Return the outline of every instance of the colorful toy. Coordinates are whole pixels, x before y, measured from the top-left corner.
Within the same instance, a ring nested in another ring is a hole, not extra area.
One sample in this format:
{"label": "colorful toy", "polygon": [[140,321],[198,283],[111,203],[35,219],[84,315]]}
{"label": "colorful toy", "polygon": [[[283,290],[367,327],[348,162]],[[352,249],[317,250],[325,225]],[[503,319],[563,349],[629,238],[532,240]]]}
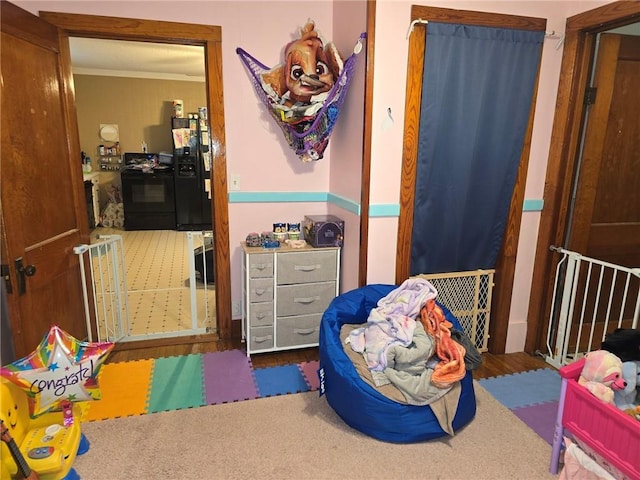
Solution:
{"label": "colorful toy", "polygon": [[291,240],[299,240],[301,231],[300,226],[300,222],[296,223],[288,223],[287,226],[288,239]]}
{"label": "colorful toy", "polygon": [[585,355],[585,362],[580,376],[578,382],[589,390],[596,397],[605,402],[615,406],[614,399],[614,390],[621,390],[625,388],[625,384],[622,372],[622,362],[616,355],[604,350],[595,350]]}
{"label": "colorful toy", "polygon": [[[25,357],[5,366],[0,369],[1,376],[11,381],[26,393],[31,417],[35,418],[45,413],[55,410],[68,410],[69,403],[101,399],[101,394],[98,384],[98,375],[102,365],[115,344],[110,342],[91,343],[79,341],[54,324],[34,352]],[[73,420],[73,416],[65,416],[65,425]]]}
{"label": "colorful toy", "polygon": [[625,385],[623,389],[614,391],[614,402],[617,407],[623,410],[635,410],[637,406],[637,387],[639,386],[640,370],[640,361],[628,361],[622,363],[622,374]]}
{"label": "colorful toy", "polygon": [[72,467],[75,457],[88,451],[90,444],[81,432],[80,419],[82,412],[80,405],[76,403],[70,406],[70,413],[76,420],[67,425],[64,411],[45,413],[34,419],[29,415],[29,402],[26,393],[5,378],[0,378],[0,420],[2,424],[2,452],[1,461],[2,479],[17,478],[48,480],[75,480],[80,478]]}
{"label": "colorful toy", "polygon": [[265,90],[271,88],[280,99],[282,116],[289,121],[295,121],[312,115],[319,109],[312,106],[318,102],[314,98],[330,90],[344,67],[344,62],[335,45],[331,42],[324,44],[315,28],[314,22],[308,21],[300,30],[300,37],[286,45],[284,52],[284,63],[264,72],[260,76],[264,85],[268,86]]}
{"label": "colorful toy", "polygon": [[262,241],[261,237],[258,233],[254,232],[250,233],[246,236],[246,242],[247,246],[252,247],[258,247],[262,245]]}
{"label": "colorful toy", "polygon": [[628,415],[637,420],[640,421],[640,405],[632,408],[625,409],[624,412]]}
{"label": "colorful toy", "polygon": [[284,62],[272,68],[267,67],[242,49],[237,47],[236,51],[250,72],[253,86],[271,115],[281,128],[289,145],[304,162],[316,161],[322,158],[345,97],[349,83],[354,74],[356,56],[362,49],[361,43],[367,35],[362,34],[354,48],[354,53],[345,61],[332,42],[325,43],[315,29],[314,21],[309,20],[300,30],[299,37],[286,45],[284,51]]}

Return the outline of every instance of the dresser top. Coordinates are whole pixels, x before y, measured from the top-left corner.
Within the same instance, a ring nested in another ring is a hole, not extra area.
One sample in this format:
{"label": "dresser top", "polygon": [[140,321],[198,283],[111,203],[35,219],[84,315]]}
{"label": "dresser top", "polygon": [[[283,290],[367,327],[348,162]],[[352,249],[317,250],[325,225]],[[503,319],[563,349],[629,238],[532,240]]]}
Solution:
{"label": "dresser top", "polygon": [[314,247],[308,244],[301,248],[293,248],[282,242],[280,247],[274,248],[252,247],[247,246],[245,241],[240,243],[245,253],[251,254],[268,253],[277,252],[281,253],[296,252],[325,251],[332,250],[338,250],[341,248],[336,246],[328,247]]}

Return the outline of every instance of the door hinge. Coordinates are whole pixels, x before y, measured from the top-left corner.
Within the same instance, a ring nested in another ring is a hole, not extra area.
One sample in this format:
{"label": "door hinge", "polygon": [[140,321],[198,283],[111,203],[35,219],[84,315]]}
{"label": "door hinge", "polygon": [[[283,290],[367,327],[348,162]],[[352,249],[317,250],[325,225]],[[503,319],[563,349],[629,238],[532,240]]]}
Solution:
{"label": "door hinge", "polygon": [[597,89],[596,87],[588,87],[585,92],[584,103],[586,106],[594,104],[596,99]]}

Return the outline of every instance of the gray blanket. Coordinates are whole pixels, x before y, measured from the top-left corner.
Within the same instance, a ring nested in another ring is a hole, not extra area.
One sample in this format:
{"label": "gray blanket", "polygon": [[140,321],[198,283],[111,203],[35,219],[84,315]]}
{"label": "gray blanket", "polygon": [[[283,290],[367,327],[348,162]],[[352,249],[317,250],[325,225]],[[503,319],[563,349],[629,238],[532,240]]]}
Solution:
{"label": "gray blanket", "polygon": [[453,436],[452,422],[456,412],[461,391],[460,382],[456,382],[450,389],[441,389],[431,385],[430,380],[433,369],[428,366],[428,359],[433,356],[434,347],[432,339],[424,330],[419,321],[414,334],[414,342],[410,347],[395,346],[390,349],[387,356],[389,366],[382,372],[372,372],[368,369],[362,354],[353,351],[345,341],[351,331],[362,326],[347,324],[342,326],[340,336],[344,350],[353,363],[360,377],[383,395],[392,400],[400,403],[412,405],[429,405],[444,431]]}

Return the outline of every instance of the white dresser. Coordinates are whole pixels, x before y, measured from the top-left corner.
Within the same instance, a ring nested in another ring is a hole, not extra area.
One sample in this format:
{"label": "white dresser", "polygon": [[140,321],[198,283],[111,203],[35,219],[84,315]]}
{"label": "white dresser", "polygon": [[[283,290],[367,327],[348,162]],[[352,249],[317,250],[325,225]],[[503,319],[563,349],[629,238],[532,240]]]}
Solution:
{"label": "white dresser", "polygon": [[242,336],[246,342],[247,356],[253,353],[275,351],[318,346],[320,320],[329,303],[339,294],[340,262],[340,247],[315,248],[307,246],[301,249],[294,249],[284,245],[276,249],[265,249],[261,247],[247,247],[246,243],[242,242],[243,255],[242,260],[243,277]]}

